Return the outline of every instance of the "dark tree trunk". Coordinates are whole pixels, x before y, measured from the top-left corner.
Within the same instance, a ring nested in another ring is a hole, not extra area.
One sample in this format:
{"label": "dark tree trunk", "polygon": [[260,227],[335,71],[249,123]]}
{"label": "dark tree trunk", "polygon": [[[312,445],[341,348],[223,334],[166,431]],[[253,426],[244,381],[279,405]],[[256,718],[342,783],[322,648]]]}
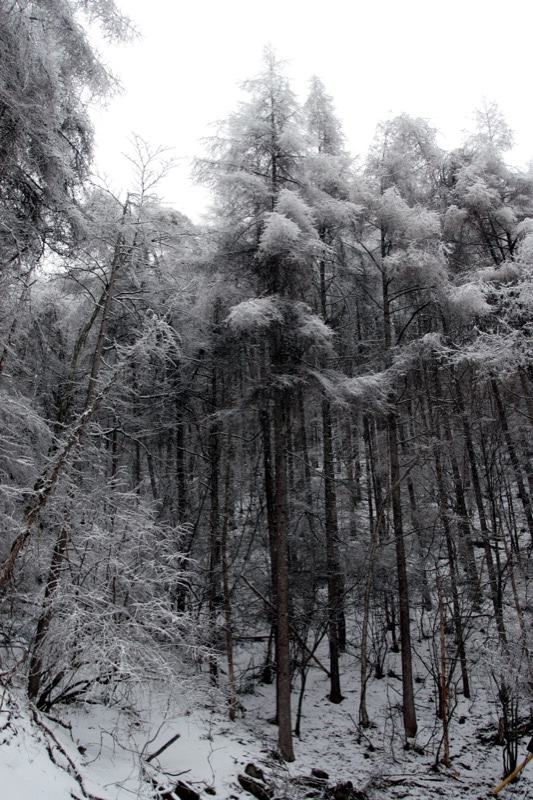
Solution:
{"label": "dark tree trunk", "polygon": [[[453,606],[453,615],[460,666],[464,698],[470,698],[470,688],[462,617],[457,582],[457,570],[455,552],[452,534],[450,527],[447,508],[447,497],[439,447],[435,445],[434,452],[441,518],[446,541]],[[442,601],[439,596],[439,608]],[[441,438],[437,429],[437,437]]]}
{"label": "dark tree trunk", "polygon": [[503,605],[501,585],[494,562],[489,529],[483,499],[481,484],[471,429],[465,408],[462,394],[459,384],[455,381],[456,398],[461,416],[470,471],[479,521],[481,534],[487,567],[491,595],[498,632],[503,644],[507,643],[503,617]]}
{"label": "dark tree trunk", "polygon": [[329,700],[334,703],[340,703],[343,699],[340,683],[339,654],[340,630],[345,629],[343,603],[343,579],[341,570],[338,543],[338,532],[332,435],[331,408],[328,400],[323,400],[322,405],[323,438],[324,483],[326,558],[328,601],[328,621],[330,676],[330,689]]}
{"label": "dark tree trunk", "polygon": [[[387,428],[389,451],[390,496],[391,500],[395,545],[398,591],[399,619],[402,674],[403,719],[405,735],[412,738],[416,735],[417,727],[412,666],[409,595],[402,512],[401,481],[396,413],[392,412],[387,415]],[[389,362],[392,343],[391,301],[389,294],[389,279],[383,266],[382,280],[383,324],[384,340],[387,362]],[[382,263],[387,254],[387,245],[382,231],[381,246]]]}
{"label": "dark tree trunk", "polygon": [[42,649],[48,633],[53,617],[53,601],[58,589],[61,571],[66,552],[69,539],[68,525],[64,522],[62,526],[53,551],[45,589],[45,593],[40,616],[37,625],[29,663],[28,680],[28,697],[33,702],[38,703],[43,674],[43,668]]}
{"label": "dark tree trunk", "polygon": [[[209,460],[210,464],[209,477],[210,515],[209,521],[210,533],[209,562],[209,599],[210,643],[213,651],[209,661],[211,681],[213,685],[218,685],[218,662],[215,650],[217,630],[217,617],[221,602],[221,551],[220,528],[220,492],[219,487],[220,459],[220,440],[221,434],[220,423],[213,422],[209,432]],[[213,363],[211,383],[211,405],[214,412],[218,408],[218,390],[217,367]]]}
{"label": "dark tree trunk", "polygon": [[506,444],[514,474],[517,488],[517,493],[522,505],[524,514],[530,535],[533,541],[533,516],[530,497],[526,489],[523,474],[522,467],[515,444],[512,437],[503,403],[496,379],[491,379],[491,386],[495,400],[498,416]]}
{"label": "dark tree trunk", "polygon": [[398,589],[400,642],[402,671],[402,688],[404,731],[407,737],[416,737],[417,727],[412,666],[411,634],[410,627],[410,609],[407,571],[401,502],[401,480],[398,449],[398,443],[396,417],[392,413],[388,415],[388,429],[392,512],[395,540]]}
{"label": "dark tree trunk", "polygon": [[290,627],[289,608],[289,559],[288,520],[288,488],[286,443],[288,427],[288,397],[285,391],[278,389],[275,394],[274,409],[274,451],[275,473],[275,516],[276,610],[276,713],[278,724],[278,744],[281,754],[285,761],[294,761],[292,734],[291,703]]}

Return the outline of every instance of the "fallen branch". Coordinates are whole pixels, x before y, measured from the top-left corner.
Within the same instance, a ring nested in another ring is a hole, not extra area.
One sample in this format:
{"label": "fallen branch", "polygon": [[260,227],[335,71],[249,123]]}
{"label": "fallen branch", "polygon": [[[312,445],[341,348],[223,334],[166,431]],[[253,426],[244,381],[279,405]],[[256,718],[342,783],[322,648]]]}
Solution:
{"label": "fallen branch", "polygon": [[175,735],[164,744],[156,751],[152,754],[146,757],[145,761],[150,762],[157,757],[162,753],[176,741],[182,736],[178,733]]}
{"label": "fallen branch", "polygon": [[497,794],[520,773],[524,768],[533,758],[533,752],[530,752],[522,762],[496,787],[489,793],[493,796]]}

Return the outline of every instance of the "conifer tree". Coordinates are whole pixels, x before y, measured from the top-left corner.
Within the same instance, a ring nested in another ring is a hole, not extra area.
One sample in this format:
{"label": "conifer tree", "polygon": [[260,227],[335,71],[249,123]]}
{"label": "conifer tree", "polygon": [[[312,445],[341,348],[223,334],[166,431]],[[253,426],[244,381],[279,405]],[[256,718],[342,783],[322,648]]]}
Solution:
{"label": "conifer tree", "polygon": [[232,331],[262,342],[260,419],[262,431],[266,505],[270,540],[273,598],[275,610],[277,704],[280,751],[286,760],[293,760],[291,705],[289,558],[290,503],[288,469],[288,452],[296,395],[294,389],[306,381],[302,359],[307,350],[327,347],[332,333],[304,301],[312,296],[312,277],[316,257],[322,245],[312,214],[299,189],[304,177],[303,164],[306,149],[300,111],[279,63],[272,52],[266,50],[262,75],[242,85],[250,99],[226,122],[226,135],[214,142],[213,159],[199,163],[199,172],[214,188],[223,229],[220,255],[233,275],[242,281],[244,300],[230,310],[227,322]]}

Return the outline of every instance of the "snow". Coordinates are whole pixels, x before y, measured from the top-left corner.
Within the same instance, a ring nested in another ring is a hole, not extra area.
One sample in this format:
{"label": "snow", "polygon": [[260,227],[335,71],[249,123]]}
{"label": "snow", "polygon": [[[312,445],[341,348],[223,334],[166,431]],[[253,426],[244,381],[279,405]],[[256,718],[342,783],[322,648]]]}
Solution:
{"label": "snow", "polygon": [[486,302],[482,287],[477,283],[467,283],[452,289],[450,293],[450,302],[456,313],[468,320],[470,320],[476,316],[483,316],[491,312],[491,306]]}
{"label": "snow", "polygon": [[314,226],[312,210],[309,208],[298,194],[285,188],[280,191],[276,204],[276,212],[284,216],[296,224],[302,233],[313,239],[318,239],[317,234]]}
{"label": "snow", "polygon": [[263,298],[252,298],[242,302],[232,308],[226,320],[229,327],[238,332],[252,331],[258,328],[264,328],[282,321],[283,317],[277,297],[265,297]]}
{"label": "snow", "polygon": [[71,800],[72,794],[79,788],[73,779],[63,770],[56,767],[49,757],[44,740],[36,734],[28,717],[22,715],[13,720],[6,719],[7,712],[3,708],[0,717],[0,785],[2,789],[2,797],[11,800],[34,800],[38,798],[45,800]]}
{"label": "snow", "polygon": [[261,238],[259,248],[259,252],[268,257],[291,253],[298,249],[301,236],[301,231],[297,224],[284,215],[274,211],[265,215],[265,225]]}
{"label": "snow", "polygon": [[[356,789],[365,789],[370,800],[388,797],[434,800],[435,796],[473,800],[485,796],[502,778],[501,750],[489,742],[497,729],[497,715],[489,695],[483,702],[481,683],[483,670],[479,670],[475,701],[458,697],[451,723],[451,767],[434,767],[440,739],[440,723],[435,714],[435,689],[429,676],[417,681],[418,736],[405,750],[401,734],[401,692],[399,655],[389,651],[385,666],[386,678],[369,680],[367,703],[372,726],[364,731],[358,727],[358,661],[354,642],[342,659],[344,701],[338,706],[327,701],[328,679],[316,664],[310,669],[303,710],[301,738],[295,740],[296,762],[287,766],[274,757],[277,728],[267,721],[274,711],[274,686],[256,684],[250,694],[241,694],[242,714],[233,724],[226,715],[222,696],[206,686],[180,692],[178,677],[173,700],[158,690],[139,697],[139,709],[83,705],[58,708],[56,713],[71,729],[66,728],[43,715],[42,719],[78,769],[87,793],[106,800],[153,797],[149,781],[150,775],[169,787],[179,779],[193,787],[204,798],[249,798],[236,779],[250,761],[263,769],[279,797],[301,798],[291,778],[308,775],[317,767],[329,773],[331,784],[350,780]],[[5,696],[0,715],[0,783],[3,797],[10,800],[67,800],[84,796],[79,784],[68,772],[68,762],[35,721],[15,691]],[[502,797],[521,797],[531,778],[526,769],[522,779],[504,790]],[[146,759],[179,732],[180,737],[155,759]],[[524,758],[529,737],[524,736],[517,758]],[[295,709],[300,682],[295,678],[293,701]],[[52,747],[57,765],[52,764],[47,747]],[[240,654],[247,663],[253,651]],[[427,674],[418,660],[419,674]]]}
{"label": "snow", "polygon": [[301,338],[318,346],[328,346],[334,337],[334,331],[315,314],[310,307],[303,303],[295,303],[293,309],[297,318],[297,333]]}

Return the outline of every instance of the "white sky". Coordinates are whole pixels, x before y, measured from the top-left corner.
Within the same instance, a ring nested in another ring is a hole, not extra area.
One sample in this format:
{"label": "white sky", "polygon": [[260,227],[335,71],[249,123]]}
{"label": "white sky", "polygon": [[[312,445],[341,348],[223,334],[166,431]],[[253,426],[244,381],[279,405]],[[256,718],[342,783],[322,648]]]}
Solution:
{"label": "white sky", "polygon": [[524,165],[533,155],[531,96],[533,8],[530,0],[432,0],[321,0],[268,0],[262,4],[245,0],[117,0],[141,31],[143,39],[105,51],[105,59],[122,81],[125,94],[109,103],[108,110],[95,112],[99,169],[112,177],[112,185],[128,184],[122,153],[128,150],[128,137],[133,131],[154,145],[169,145],[183,161],[163,190],[167,201],[195,220],[205,206],[205,193],[191,186],[188,176],[190,159],[201,152],[201,139],[215,131],[211,124],[233,112],[240,98],[239,82],[255,76],[260,69],[264,45],[272,44],[279,58],[287,61],[287,73],[298,96],[305,100],[308,79],[316,73],[333,97],[352,154],[365,154],[378,122],[402,112],[426,118],[442,133],[442,146],[452,147],[460,142],[462,130],[473,128],[472,115],[484,99],[497,101],[515,135],[517,147],[510,155],[511,164]]}

